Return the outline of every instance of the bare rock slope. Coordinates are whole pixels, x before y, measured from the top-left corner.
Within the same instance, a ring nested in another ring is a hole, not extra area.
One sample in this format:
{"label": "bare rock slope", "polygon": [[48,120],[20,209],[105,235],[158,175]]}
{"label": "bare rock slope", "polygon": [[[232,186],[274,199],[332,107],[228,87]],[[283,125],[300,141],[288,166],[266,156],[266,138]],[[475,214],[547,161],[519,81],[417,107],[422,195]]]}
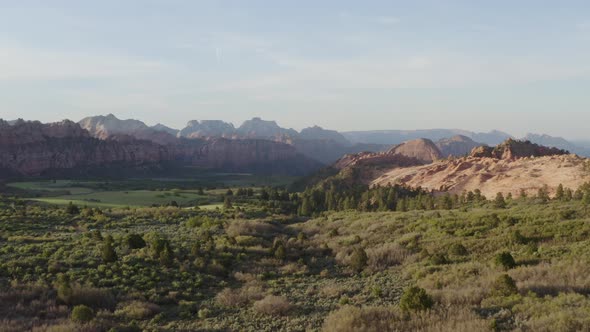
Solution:
{"label": "bare rock slope", "polygon": [[559,185],[575,189],[590,179],[589,160],[576,155],[568,154],[567,151],[545,147],[525,141],[509,140],[495,148],[485,147],[476,148],[468,157],[456,159],[437,161],[428,165],[403,168],[396,167],[381,171],[369,184],[374,185],[384,185],[397,183],[417,187],[421,187],[436,191],[446,191],[459,194],[464,191],[471,191],[478,189],[486,196],[491,197],[499,192],[516,195],[522,190],[530,194],[535,194],[539,188],[546,186],[552,195]]}

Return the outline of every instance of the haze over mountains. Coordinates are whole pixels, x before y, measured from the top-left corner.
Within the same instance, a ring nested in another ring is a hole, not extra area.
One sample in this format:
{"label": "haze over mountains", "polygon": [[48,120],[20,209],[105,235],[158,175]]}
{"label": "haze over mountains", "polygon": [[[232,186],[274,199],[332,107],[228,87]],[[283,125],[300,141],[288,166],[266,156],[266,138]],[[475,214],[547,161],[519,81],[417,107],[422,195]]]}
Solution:
{"label": "haze over mountains", "polygon": [[[459,157],[469,155],[474,148],[486,145],[495,145],[511,137],[508,133],[497,131],[482,133],[451,129],[340,132],[315,126],[298,131],[280,126],[275,122],[256,117],[246,121],[238,127],[220,120],[192,120],[182,129],[171,128],[161,124],[150,126],[139,120],[133,119],[122,120],[111,114],[104,116],[95,116],[82,119],[77,124],[68,120],[51,124],[19,120],[1,122],[0,143],[4,157],[0,166],[9,174],[38,175],[52,170],[82,167],[99,167],[105,164],[117,164],[138,167],[161,167],[161,163],[172,163],[234,171],[266,171],[293,174],[306,174],[324,165],[329,165],[337,161],[341,164],[358,159],[374,159],[376,154],[385,159],[392,155],[402,155],[423,163],[430,163],[451,156]],[[588,149],[576,145],[564,139],[546,135],[528,134],[525,139],[535,143],[567,150],[585,156],[590,155]]]}

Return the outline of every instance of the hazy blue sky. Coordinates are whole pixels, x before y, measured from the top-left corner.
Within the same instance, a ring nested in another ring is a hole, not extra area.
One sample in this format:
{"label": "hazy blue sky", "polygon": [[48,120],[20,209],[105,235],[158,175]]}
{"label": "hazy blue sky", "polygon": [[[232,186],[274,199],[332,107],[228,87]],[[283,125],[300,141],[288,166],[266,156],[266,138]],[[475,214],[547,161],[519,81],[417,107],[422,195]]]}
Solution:
{"label": "hazy blue sky", "polygon": [[589,138],[590,110],[590,1],[278,1],[207,1],[141,0],[12,1],[0,0],[0,117],[10,119],[19,117],[49,121],[69,118],[76,121],[87,115],[114,113],[121,118],[140,118],[150,125],[159,122],[181,128],[190,119],[223,119],[238,124],[254,116],[277,120],[280,125],[298,129],[314,124],[337,130],[448,128],[479,130],[500,129],[519,136],[527,132],[541,132],[573,138]]}

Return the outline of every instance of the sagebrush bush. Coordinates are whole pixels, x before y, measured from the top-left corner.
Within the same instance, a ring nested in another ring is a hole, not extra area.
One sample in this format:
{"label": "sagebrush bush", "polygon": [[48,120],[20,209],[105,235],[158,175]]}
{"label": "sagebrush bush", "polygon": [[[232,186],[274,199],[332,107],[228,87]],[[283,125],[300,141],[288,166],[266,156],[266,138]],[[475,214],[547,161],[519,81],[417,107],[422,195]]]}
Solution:
{"label": "sagebrush bush", "polygon": [[390,267],[402,264],[407,258],[411,254],[408,250],[398,244],[394,243],[387,243],[382,245],[372,248],[366,250],[368,258],[368,267],[373,271],[377,271],[384,270]]}
{"label": "sagebrush bush", "polygon": [[293,307],[285,297],[281,296],[268,295],[264,298],[260,300],[255,302],[253,307],[257,312],[269,315],[279,316],[288,314],[292,309]]}
{"label": "sagebrush bush", "polygon": [[328,332],[354,332],[359,331],[370,332],[393,331],[395,330],[396,321],[399,320],[398,314],[389,308],[383,307],[370,307],[360,308],[352,306],[345,306],[332,312],[325,318],[323,325],[323,331]]}
{"label": "sagebrush bush", "polygon": [[155,315],[160,312],[160,307],[157,305],[152,303],[140,301],[134,301],[126,304],[116,311],[115,314],[124,316],[129,319],[141,320],[153,317]]}

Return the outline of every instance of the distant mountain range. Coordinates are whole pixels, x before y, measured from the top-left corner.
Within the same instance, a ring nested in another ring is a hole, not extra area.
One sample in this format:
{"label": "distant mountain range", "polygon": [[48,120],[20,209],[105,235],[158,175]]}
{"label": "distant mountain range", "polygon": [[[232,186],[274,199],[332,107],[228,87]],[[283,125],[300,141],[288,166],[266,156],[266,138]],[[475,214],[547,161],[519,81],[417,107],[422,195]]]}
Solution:
{"label": "distant mountain range", "polygon": [[[280,126],[274,121],[269,121],[256,117],[246,121],[239,127],[221,120],[194,120],[187,123],[186,127],[179,130],[160,124],[149,126],[139,120],[133,119],[121,120],[112,114],[84,118],[77,123],[67,121],[51,124],[42,124],[36,121],[1,121],[0,145],[5,157],[0,163],[0,168],[7,169],[23,174],[41,174],[48,169],[84,165],[100,166],[104,162],[140,164],[144,161],[151,163],[172,162],[229,170],[249,171],[270,169],[288,171],[289,164],[301,174],[322,164],[329,165],[349,154],[386,152],[398,149],[401,153],[426,161],[455,156],[467,156],[474,148],[484,145],[496,145],[512,136],[500,131],[482,133],[453,129],[363,131],[351,132],[340,132],[315,126],[298,131]],[[590,156],[590,149],[576,145],[562,138],[545,135],[529,134],[524,139],[539,144],[566,150],[584,156]],[[86,159],[76,159],[84,155],[80,146],[70,146],[76,138],[87,143],[82,144],[90,149],[87,153],[99,153]],[[427,151],[413,156],[411,151]],[[27,143],[30,137],[36,137],[36,141]],[[414,143],[402,145],[402,143],[417,139]],[[27,157],[27,152],[34,150],[34,154]],[[43,151],[35,150],[40,146],[45,146]],[[39,144],[34,147],[26,144]],[[114,155],[108,156],[110,150]]]}
{"label": "distant mountain range", "polygon": [[435,141],[460,135],[471,139],[476,142],[488,145],[496,145],[511,137],[509,134],[499,131],[492,131],[488,133],[478,133],[465,130],[453,129],[428,129],[424,130],[387,130],[365,131],[354,131],[341,133],[348,139],[353,142],[365,143],[394,144],[398,144],[415,139],[424,138]]}

